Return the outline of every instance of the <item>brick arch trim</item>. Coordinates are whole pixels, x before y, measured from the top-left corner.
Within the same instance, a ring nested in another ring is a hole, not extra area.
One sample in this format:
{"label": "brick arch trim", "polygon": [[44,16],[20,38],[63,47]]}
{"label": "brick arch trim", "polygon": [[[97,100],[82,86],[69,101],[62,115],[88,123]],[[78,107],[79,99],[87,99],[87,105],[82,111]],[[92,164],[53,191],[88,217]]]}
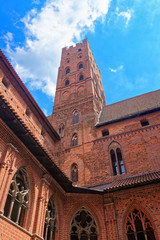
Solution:
{"label": "brick arch trim", "polygon": [[[67,215],[66,216],[64,223],[64,229],[68,230],[66,231],[67,237],[69,236],[70,232],[70,228],[72,220],[74,216],[77,212],[83,208],[85,208],[93,217],[95,221],[97,226],[98,238],[99,239],[103,238],[102,237],[102,231],[104,235],[105,229],[105,224],[104,211],[102,216],[102,213],[99,212],[98,209],[95,208],[94,204],[90,203],[87,201],[83,201],[81,202],[79,201],[69,210]],[[102,221],[102,217],[103,217],[104,221]],[[105,238],[107,236],[103,236],[105,240]]]}
{"label": "brick arch trim", "polygon": [[[127,208],[122,219],[121,228],[122,230],[123,228],[123,235],[124,237],[126,233],[125,230],[126,222],[128,214],[133,210],[135,209],[139,209],[140,210],[147,216],[153,227],[154,233],[156,240],[158,240],[156,228],[154,223],[153,218],[150,213],[149,208],[148,210],[146,205],[144,208],[143,204],[134,201],[134,202],[131,203]],[[126,237],[125,239],[127,239]]]}

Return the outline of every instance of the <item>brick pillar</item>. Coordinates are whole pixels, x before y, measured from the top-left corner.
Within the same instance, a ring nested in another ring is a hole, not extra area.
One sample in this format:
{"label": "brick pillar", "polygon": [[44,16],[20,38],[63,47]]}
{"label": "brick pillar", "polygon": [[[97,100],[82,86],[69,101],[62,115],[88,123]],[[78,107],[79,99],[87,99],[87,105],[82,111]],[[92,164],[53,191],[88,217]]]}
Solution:
{"label": "brick pillar", "polygon": [[44,225],[45,220],[46,208],[48,203],[49,197],[49,188],[50,184],[49,180],[50,180],[49,176],[46,174],[42,177],[41,182],[41,188],[39,193],[37,209],[36,212],[37,212],[36,215],[35,223],[36,223],[34,230],[34,234],[33,239],[37,239],[38,235],[40,237],[39,239],[44,238],[43,237]]}
{"label": "brick pillar", "polygon": [[111,201],[106,202],[106,200],[104,206],[105,210],[105,214],[106,228],[107,239],[110,240],[118,240],[118,236],[117,227],[115,211],[114,203]]}
{"label": "brick pillar", "polygon": [[13,177],[12,174],[14,167],[16,159],[16,156],[17,150],[11,143],[7,144],[7,149],[5,154],[1,160],[0,167],[0,202],[0,212],[3,213],[6,200],[8,193],[12,178]]}

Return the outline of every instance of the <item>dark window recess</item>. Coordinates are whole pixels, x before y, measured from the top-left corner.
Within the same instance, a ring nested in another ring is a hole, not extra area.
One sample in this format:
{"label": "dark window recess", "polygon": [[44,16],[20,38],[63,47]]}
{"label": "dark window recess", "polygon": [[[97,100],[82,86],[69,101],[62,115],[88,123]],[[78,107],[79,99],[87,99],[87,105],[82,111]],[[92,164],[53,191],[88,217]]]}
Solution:
{"label": "dark window recess", "polygon": [[78,49],[78,52],[82,51],[80,50],[82,49]]}
{"label": "dark window recess", "polygon": [[69,80],[66,80],[65,82],[65,86],[68,86],[69,84]]}
{"label": "dark window recess", "polygon": [[84,79],[83,75],[80,75],[79,80],[80,81],[82,81]]}
{"label": "dark window recess", "polygon": [[141,120],[141,125],[142,127],[150,125],[148,124],[150,123],[146,120]]}
{"label": "dark window recess", "polygon": [[9,87],[10,83],[5,77],[2,79],[3,86],[4,85],[7,89]]}
{"label": "dark window recess", "polygon": [[29,117],[31,113],[30,109],[27,107],[25,114]]}
{"label": "dark window recess", "polygon": [[70,68],[67,68],[66,70],[66,74],[69,74],[70,72]]}
{"label": "dark window recess", "polygon": [[71,145],[72,146],[77,146],[78,144],[78,138],[77,134],[75,134],[72,136]]}
{"label": "dark window recess", "polygon": [[79,70],[83,69],[83,64],[80,64],[79,66]]}
{"label": "dark window recess", "polygon": [[109,135],[109,131],[107,130],[103,130],[102,132],[102,136],[108,136]]}
{"label": "dark window recess", "polygon": [[77,164],[73,163],[71,167],[71,178],[72,182],[75,182],[73,183],[78,182],[78,168]]}
{"label": "dark window recess", "polygon": [[124,174],[125,174],[124,164],[123,161],[121,152],[120,148],[117,148],[115,152],[112,148],[110,152],[110,153],[112,165],[113,173],[113,175]]}
{"label": "dark window recess", "polygon": [[73,124],[77,124],[79,121],[79,115],[77,111],[74,111],[73,113],[73,117],[72,122]]}

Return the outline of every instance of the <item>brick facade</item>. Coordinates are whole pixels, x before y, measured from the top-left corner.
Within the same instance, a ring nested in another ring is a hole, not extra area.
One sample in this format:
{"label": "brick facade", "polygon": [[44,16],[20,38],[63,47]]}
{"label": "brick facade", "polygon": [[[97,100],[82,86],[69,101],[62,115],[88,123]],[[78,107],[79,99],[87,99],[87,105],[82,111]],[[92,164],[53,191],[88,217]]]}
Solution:
{"label": "brick facade", "polygon": [[[153,100],[152,108],[148,109],[145,95],[141,97],[141,105],[147,106],[147,111],[128,116],[123,119],[107,123],[104,116],[107,111],[100,72],[87,42],[89,41],[85,40],[73,47],[63,49],[60,67],[58,71],[57,87],[53,112],[48,121],[1,51],[0,54],[0,150],[0,240],[26,240],[30,239],[35,240],[73,240],[77,239],[104,240],[127,240],[128,215],[136,210],[145,216],[143,227],[146,231],[140,235],[134,230],[136,236],[138,240],[160,239],[160,164],[159,160],[160,138],[160,98],[157,97],[157,101]],[[21,213],[19,222],[14,221],[15,208],[21,211],[21,201],[19,196],[18,207],[8,208],[6,204],[9,195],[14,202],[14,184],[12,189],[12,184],[19,169],[24,169],[26,173],[25,179],[29,190],[18,188],[22,180],[18,180],[17,188],[18,195],[27,192],[29,196],[26,201],[28,207]],[[44,236],[44,231],[50,231],[51,227],[45,229],[47,219],[46,210],[52,197],[54,201],[55,207],[54,232],[52,238]],[[79,223],[73,223],[74,215],[80,211],[84,215],[89,213],[93,220],[91,226],[97,227],[91,234],[89,222],[83,217],[79,230],[75,238],[71,237],[73,231],[72,226]],[[71,170],[72,164],[76,164],[78,171],[77,175],[78,181],[71,182],[73,176]],[[114,150],[116,163],[114,163],[110,151]],[[79,138],[74,143],[71,138],[75,135]],[[73,120],[75,110],[79,117]],[[11,217],[5,212],[13,210]],[[118,148],[121,152],[121,159],[117,153]],[[117,105],[110,106],[113,112]],[[83,233],[88,234],[88,238],[82,237]],[[88,225],[88,229],[83,225],[84,221]],[[144,127],[142,121],[147,121]],[[104,131],[108,133],[103,137]],[[158,91],[155,96],[160,96]],[[151,226],[149,231],[146,226]],[[102,123],[101,116],[104,118]]]}

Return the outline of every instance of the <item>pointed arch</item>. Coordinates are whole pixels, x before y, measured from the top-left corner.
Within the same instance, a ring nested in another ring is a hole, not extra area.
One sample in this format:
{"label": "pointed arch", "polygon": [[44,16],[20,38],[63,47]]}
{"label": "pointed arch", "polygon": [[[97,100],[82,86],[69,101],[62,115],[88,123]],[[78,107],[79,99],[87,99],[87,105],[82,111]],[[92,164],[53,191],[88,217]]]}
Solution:
{"label": "pointed arch", "polygon": [[78,181],[78,165],[75,163],[74,162],[71,166],[71,179],[73,183],[79,182]]}
{"label": "pointed arch", "polygon": [[98,238],[97,224],[96,223],[93,217],[90,213],[86,208],[82,207],[74,216],[71,223],[70,230],[70,240],[97,240]]}
{"label": "pointed arch", "polygon": [[116,175],[122,174],[125,174],[124,162],[123,160],[121,148],[120,144],[114,141],[109,145],[109,153],[111,161],[112,169],[114,177]]}
{"label": "pointed arch", "polygon": [[78,144],[78,136],[75,132],[75,134],[73,134],[71,141],[71,146],[77,146]]}
{"label": "pointed arch", "polygon": [[57,217],[57,212],[55,204],[53,195],[52,195],[49,200],[48,203],[46,210],[45,221],[44,228],[44,232],[43,234],[44,240],[54,240],[55,238],[55,232],[57,228],[57,222],[58,224]]}
{"label": "pointed arch", "polygon": [[8,218],[17,223],[18,225],[23,226],[23,220],[27,210],[28,210],[30,202],[30,186],[28,174],[25,168],[23,167],[22,167],[18,169],[14,175],[10,185],[9,193],[8,194],[4,209],[4,215]]}
{"label": "pointed arch", "polygon": [[127,212],[125,219],[124,229],[126,238],[126,240],[156,240],[154,227],[152,223],[151,217],[146,213],[146,211],[139,206],[135,205],[133,205]]}
{"label": "pointed arch", "polygon": [[77,110],[74,110],[72,116],[73,114],[72,122],[73,124],[77,124],[79,121],[79,114]]}

